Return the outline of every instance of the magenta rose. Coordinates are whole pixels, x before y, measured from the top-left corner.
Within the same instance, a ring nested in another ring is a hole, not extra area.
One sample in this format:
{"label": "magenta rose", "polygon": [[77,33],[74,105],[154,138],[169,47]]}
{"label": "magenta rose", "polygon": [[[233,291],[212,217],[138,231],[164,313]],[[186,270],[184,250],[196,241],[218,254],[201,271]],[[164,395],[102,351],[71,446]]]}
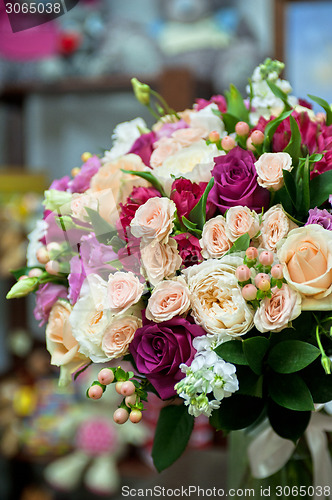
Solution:
{"label": "magenta rose", "polygon": [[202,98],[196,99],[196,104],[195,109],[198,111],[204,108],[213,103],[217,104],[219,111],[223,113],[227,111],[227,103],[225,97],[221,95],[213,95],[210,100],[207,100]]}
{"label": "magenta rose", "polygon": [[59,179],[55,179],[50,186],[49,189],[54,189],[60,191],[66,191],[68,187],[70,181],[70,177],[69,176],[65,176]]}
{"label": "magenta rose", "polygon": [[58,284],[50,283],[46,283],[39,288],[36,293],[36,305],[33,312],[35,317],[37,321],[40,321],[39,326],[43,326],[48,320],[50,312],[55,302],[60,298],[66,299],[68,291],[66,287],[62,285]]}
{"label": "magenta rose", "polygon": [[196,352],[192,345],[193,338],[207,334],[201,327],[182,318],[176,317],[168,321],[156,324],[147,320],[143,316],[143,326],[136,330],[134,338],[130,345],[129,349],[139,372],[144,375],[156,390],[162,399],[170,398],[176,395],[174,385],[185,376],[178,367],[183,363],[190,365]]}
{"label": "magenta rose", "polygon": [[231,207],[240,205],[246,206],[252,210],[259,212],[264,208],[268,209],[270,192],[257,184],[257,172],[254,164],[256,160],[252,152],[244,150],[239,147],[236,147],[225,155],[221,156],[215,158],[215,166],[212,171],[214,179],[214,185],[211,190],[208,198],[210,202],[218,208],[222,214]]}
{"label": "magenta rose", "polygon": [[172,237],[176,240],[178,247],[178,251],[180,256],[182,260],[182,266],[186,268],[199,263],[203,261],[203,258],[201,254],[201,249],[198,238],[197,238],[189,233],[182,233]]}
{"label": "magenta rose", "polygon": [[83,193],[90,187],[90,183],[91,179],[98,171],[101,166],[101,162],[99,158],[95,155],[89,158],[82,166],[80,172],[70,181],[69,185],[69,189],[71,193]]}
{"label": "magenta rose", "polygon": [[128,154],[132,153],[138,155],[146,166],[150,166],[150,158],[153,151],[153,145],[156,140],[156,136],[154,132],[148,132],[150,133],[143,134],[135,141]]}
{"label": "magenta rose", "polygon": [[[178,217],[180,218],[183,216],[187,218],[190,212],[196,205],[199,201],[203,194],[207,185],[207,182],[193,183],[187,179],[183,178],[179,178],[174,181],[171,188],[171,194],[170,199],[176,204]],[[211,217],[213,214],[214,208],[212,204],[208,202],[207,207],[208,216]]]}

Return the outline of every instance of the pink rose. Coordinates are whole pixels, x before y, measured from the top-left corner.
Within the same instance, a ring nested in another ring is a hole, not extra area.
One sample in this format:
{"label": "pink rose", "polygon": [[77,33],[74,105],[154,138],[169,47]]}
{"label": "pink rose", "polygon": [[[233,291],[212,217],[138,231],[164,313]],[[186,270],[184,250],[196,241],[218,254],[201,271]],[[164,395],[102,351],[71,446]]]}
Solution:
{"label": "pink rose", "polygon": [[172,136],[177,143],[182,147],[187,147],[203,138],[206,134],[206,132],[204,128],[196,127],[188,127],[190,128],[185,128],[177,130],[178,131],[173,132]]}
{"label": "pink rose", "polygon": [[145,204],[140,206],[137,210],[134,218],[131,222],[131,231],[134,237],[141,238],[146,243],[156,242],[163,243],[167,243],[170,234],[173,228],[173,221],[176,210],[176,206],[174,202],[165,197],[152,197]]}
{"label": "pink rose", "polygon": [[279,204],[272,207],[263,215],[261,229],[261,235],[259,239],[260,243],[260,247],[274,252],[276,251],[277,243],[287,236],[290,230],[297,228],[298,226],[288,218],[280,204]]}
{"label": "pink rose", "polygon": [[146,318],[157,323],[168,321],[176,316],[180,316],[186,313],[190,307],[190,296],[188,288],[183,280],[177,280],[171,281],[168,280],[158,283],[153,291],[148,303],[146,311]]}
{"label": "pink rose", "polygon": [[220,215],[211,219],[205,224],[203,228],[202,237],[200,243],[202,250],[202,256],[207,259],[212,258],[219,258],[223,256],[231,247],[232,243],[226,233],[226,222],[225,218],[221,215]]}
{"label": "pink rose", "polygon": [[181,149],[180,144],[175,141],[170,137],[163,137],[155,143],[155,149],[151,155],[150,164],[153,169],[158,167],[162,165],[164,161],[167,157],[171,156]]}
{"label": "pink rose", "polygon": [[102,341],[102,349],[109,359],[114,359],[123,356],[128,352],[129,346],[134,337],[136,330],[142,326],[142,321],[138,317],[131,315],[123,315],[125,316],[116,317],[105,330]]}
{"label": "pink rose", "polygon": [[284,276],[288,284],[304,296],[320,299],[329,296],[332,290],[332,232],[316,224],[312,224],[290,231],[283,245],[279,248],[277,253],[279,261],[283,266]]}
{"label": "pink rose", "polygon": [[152,245],[141,246],[141,258],[143,267],[143,271],[146,276],[148,281],[154,286],[165,278],[174,276],[176,271],[180,268],[182,261],[177,249],[177,242],[172,238],[170,238],[168,244],[159,243]]}
{"label": "pink rose", "polygon": [[189,233],[182,233],[174,236],[174,240],[177,242],[179,254],[182,260],[182,267],[186,268],[199,263],[203,261],[203,258],[201,254],[201,249],[198,238],[194,236]]}
{"label": "pink rose", "polygon": [[139,279],[131,272],[125,272],[119,271],[109,275],[108,284],[107,283],[108,300],[111,311],[115,313],[123,312],[131,306],[139,301],[142,295],[144,289],[144,285],[140,283]]}
{"label": "pink rose", "polygon": [[278,331],[288,327],[290,322],[296,318],[301,314],[301,295],[284,283],[281,289],[277,287],[272,288],[272,296],[269,300],[267,297],[261,301],[260,306],[255,313],[254,320],[255,327],[261,332]]}
{"label": "pink rose", "polygon": [[73,373],[89,361],[89,359],[79,352],[79,344],[73,336],[69,319],[72,309],[69,303],[65,301],[59,300],[53,305],[50,313],[48,323],[46,329],[46,343],[47,349],[51,355],[51,364],[57,366],[61,366],[60,384],[65,385],[71,381],[71,374]]}
{"label": "pink rose", "polygon": [[283,152],[277,153],[263,153],[255,163],[255,167],[258,175],[257,181],[259,185],[267,189],[275,191],[279,190],[283,185],[283,170],[291,171],[292,167],[292,160],[291,156],[287,153]]}
{"label": "pink rose", "polygon": [[258,233],[259,229],[259,217],[255,211],[251,211],[248,207],[244,206],[236,206],[229,209],[226,214],[226,233],[229,240],[233,242],[241,236],[246,233],[248,233],[250,238],[252,238]]}

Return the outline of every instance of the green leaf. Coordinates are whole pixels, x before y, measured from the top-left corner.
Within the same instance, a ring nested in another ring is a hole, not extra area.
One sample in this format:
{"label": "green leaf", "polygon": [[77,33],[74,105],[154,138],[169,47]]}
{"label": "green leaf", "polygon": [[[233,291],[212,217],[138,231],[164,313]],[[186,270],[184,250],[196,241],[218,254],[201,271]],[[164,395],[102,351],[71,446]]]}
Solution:
{"label": "green leaf", "polygon": [[228,134],[236,132],[235,131],[235,127],[239,120],[237,117],[228,112],[226,113],[222,113],[222,119],[224,123],[225,127],[225,128]]}
{"label": "green leaf", "polygon": [[293,411],[280,406],[269,400],[268,407],[268,416],[272,427],[279,436],[285,439],[289,439],[295,443],[304,433],[309,423],[311,415],[311,411]]}
{"label": "green leaf", "polygon": [[214,350],[220,358],[221,357],[224,361],[235,364],[242,365],[248,365],[248,362],[243,351],[242,344],[242,340],[230,340],[232,341],[225,342],[220,345],[216,348]]}
{"label": "green leaf", "polygon": [[97,211],[92,209],[88,207],[84,207],[89,217],[95,234],[97,239],[100,243],[107,244],[112,237],[117,234],[115,228],[108,223],[105,219],[101,217]]}
{"label": "green leaf", "polygon": [[280,124],[286,119],[290,116],[293,110],[289,110],[284,112],[278,117],[268,123],[265,129],[265,139],[263,145],[263,152],[267,152],[270,151],[270,147],[272,140],[274,134]]}
{"label": "green leaf", "polygon": [[202,232],[201,230],[197,228],[197,224],[194,223],[189,220],[184,216],[182,216],[182,223],[189,231],[191,233],[199,238],[201,237]]}
{"label": "green leaf", "polygon": [[303,209],[303,213],[307,214],[310,208],[310,169],[309,156],[307,156],[307,157],[304,164],[303,173],[303,178],[302,176],[303,182],[303,203],[302,201]]}
{"label": "green leaf", "polygon": [[332,192],[332,169],[317,176],[310,181],[310,204],[311,208],[318,207],[328,200],[329,196]]}
{"label": "green leaf", "polygon": [[124,241],[117,235],[113,235],[115,236],[112,236],[108,242],[108,243],[112,248],[115,253],[118,253],[118,251],[126,246],[125,241]]}
{"label": "green leaf", "polygon": [[[280,203],[283,207],[284,211],[288,214],[292,212],[293,210],[293,204],[289,194],[284,184],[284,186],[283,187],[274,193],[273,204],[274,205]],[[272,206],[272,204],[269,205]]]}
{"label": "green leaf", "polygon": [[232,83],[230,86],[230,90],[225,92],[225,96],[227,101],[227,113],[237,118],[237,121],[244,121],[249,123],[249,112],[245,105],[241,94],[235,86]]}
{"label": "green leaf", "polygon": [[212,177],[207,185],[203,194],[199,201],[195,206],[190,212],[188,216],[189,220],[197,225],[198,229],[202,230],[206,220],[206,207],[208,195],[212,188],[214,183],[214,178]]}
{"label": "green leaf", "polygon": [[122,172],[140,177],[146,180],[152,184],[160,193],[163,197],[167,197],[167,196],[161,184],[157,179],[151,172],[145,171],[133,171],[129,170],[121,169]]}
{"label": "green leaf", "polygon": [[308,93],[308,97],[318,104],[325,110],[326,114],[326,125],[328,126],[332,124],[332,112],[331,107],[327,101],[319,97],[309,94]]}
{"label": "green leaf", "polygon": [[316,361],[306,368],[302,373],[302,375],[312,395],[314,403],[319,404],[328,403],[326,402],[332,401],[332,375],[327,375],[324,371],[321,364],[320,360],[316,360]]}
{"label": "green leaf", "polygon": [[36,268],[40,269],[44,271],[45,270],[41,267],[37,266],[29,267],[25,266],[15,270],[12,270],[10,271],[13,276],[14,276],[17,281],[21,276],[28,275],[29,271]]}
{"label": "green leaf", "polygon": [[259,376],[254,373],[250,367],[246,366],[239,366],[239,364],[236,368],[236,373],[239,383],[239,389],[236,394],[242,394],[254,397],[262,398],[263,394],[263,376]]}
{"label": "green leaf", "polygon": [[266,80],[266,82],[275,96],[282,100],[285,106],[285,110],[292,110],[292,108],[289,103],[288,100],[288,95],[279,88],[276,84],[269,80]]}
{"label": "green leaf", "polygon": [[250,244],[250,237],[248,233],[246,233],[242,235],[236,240],[235,240],[232,246],[225,255],[229,255],[230,254],[247,250]]}
{"label": "green leaf", "polygon": [[293,167],[297,165],[301,154],[301,146],[302,140],[300,131],[297,123],[293,116],[290,116],[291,136],[290,140],[288,144],[284,150],[284,152],[288,153],[292,158]]}
{"label": "green leaf", "polygon": [[297,193],[296,186],[292,173],[286,170],[283,170],[283,174],[284,184],[286,190],[289,197],[289,199],[296,209],[297,196]]}
{"label": "green leaf", "polygon": [[243,341],[243,350],[249,365],[255,374],[260,375],[262,372],[263,360],[267,351],[269,347],[269,342],[267,338],[261,336],[257,336]]}
{"label": "green leaf", "polygon": [[268,363],[274,371],[284,374],[290,374],[301,370],[313,362],[320,354],[320,350],[312,344],[298,340],[287,340],[279,343],[272,348],[268,357]]}
{"label": "green leaf", "polygon": [[278,374],[273,374],[269,381],[269,396],[279,405],[294,411],[310,411],[314,410],[313,400],[310,392],[307,386],[301,377],[295,374],[284,375]]}
{"label": "green leaf", "polygon": [[258,419],[264,408],[264,402],[261,398],[257,398],[237,393],[228,398],[224,398],[221,402],[220,408],[218,410],[214,410],[210,419],[210,424],[218,430],[231,431],[245,428],[252,424]]}
{"label": "green leaf", "polygon": [[191,435],[194,423],[194,417],[189,415],[187,407],[184,405],[179,406],[169,406],[165,407],[161,410],[155,434],[152,452],[152,456],[156,469],[160,472],[168,467],[178,459],[184,451]]}

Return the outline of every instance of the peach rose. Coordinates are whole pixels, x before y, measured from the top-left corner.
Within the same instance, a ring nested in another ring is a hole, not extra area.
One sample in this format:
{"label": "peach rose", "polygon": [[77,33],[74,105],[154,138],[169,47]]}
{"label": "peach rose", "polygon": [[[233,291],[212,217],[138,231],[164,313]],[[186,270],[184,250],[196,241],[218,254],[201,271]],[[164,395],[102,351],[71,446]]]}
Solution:
{"label": "peach rose", "polygon": [[214,258],[220,258],[231,248],[232,244],[226,233],[226,219],[221,215],[219,215],[206,222],[203,228],[202,237],[199,242],[202,249],[202,255],[205,259]]}
{"label": "peach rose", "polygon": [[278,250],[277,254],[280,262],[283,266],[284,276],[288,284],[304,296],[320,299],[327,296],[331,293],[332,289],[332,232],[316,224],[312,224],[290,231],[286,239],[282,245]]}
{"label": "peach rose", "polygon": [[119,271],[109,275],[108,284],[107,283],[108,301],[110,306],[110,310],[115,313],[123,312],[133,305],[137,303],[141,297],[144,289],[144,285],[140,283],[139,279],[131,272],[121,272]]}
{"label": "peach rose", "polygon": [[299,316],[301,312],[301,295],[284,283],[281,289],[277,287],[272,288],[272,297],[263,299],[260,304],[260,306],[256,311],[254,318],[255,327],[262,333],[271,331],[275,331],[277,332],[289,326],[290,322]]}
{"label": "peach rose", "polygon": [[229,209],[226,214],[226,233],[229,240],[233,242],[241,236],[246,233],[248,233],[250,238],[252,238],[258,233],[259,229],[259,217],[255,211],[251,211],[248,207],[240,206],[236,206]]}
{"label": "peach rose", "polygon": [[267,189],[270,189],[276,191],[280,189],[283,185],[283,170],[291,171],[292,167],[292,158],[288,153],[282,152],[276,153],[263,153],[255,163],[255,166],[258,176],[257,180],[258,184]]}
{"label": "peach rose", "polygon": [[131,222],[131,231],[133,235],[138,238],[142,238],[142,241],[146,243],[167,243],[170,233],[172,232],[173,226],[174,215],[176,211],[176,206],[174,202],[165,197],[154,197],[149,199],[146,203],[140,206],[136,211],[135,216]]}
{"label": "peach rose", "polygon": [[168,244],[144,245],[141,244],[141,257],[143,268],[143,272],[149,282],[154,286],[165,278],[174,276],[175,272],[179,269],[182,263],[182,260],[177,249],[177,243],[173,238],[169,238]]}
{"label": "peach rose", "polygon": [[72,196],[71,205],[71,212],[74,217],[82,221],[86,221],[90,219],[89,218],[85,208],[86,207],[90,208],[94,210],[98,210],[98,201],[95,197],[85,193],[83,194],[74,193]]}
{"label": "peach rose", "polygon": [[141,171],[145,171],[147,168],[139,156],[134,154],[127,154],[116,160],[107,163],[102,166],[96,174],[92,177],[90,185],[90,192],[97,192],[110,189],[112,192],[117,205],[120,203],[124,203],[132,191],[133,187],[141,186],[145,187],[149,187],[150,183],[141,178],[134,175],[124,173],[121,169],[126,170]]}
{"label": "peach rose", "polygon": [[278,242],[285,238],[289,232],[289,231],[298,227],[295,223],[288,218],[280,204],[279,204],[272,207],[263,215],[261,229],[261,234],[259,239],[260,247],[271,251],[275,253]]}
{"label": "peach rose", "polygon": [[150,160],[150,164],[152,168],[156,168],[162,165],[166,158],[173,155],[181,149],[181,145],[174,140],[170,137],[163,137],[154,144],[155,148],[151,155]]}
{"label": "peach rose", "polygon": [[188,288],[184,280],[179,279],[172,281],[168,280],[158,283],[153,291],[148,303],[146,310],[146,316],[148,319],[157,323],[167,321],[176,316],[180,316],[186,313],[190,307],[190,296]]}
{"label": "peach rose", "polygon": [[125,355],[128,351],[129,345],[134,337],[136,330],[142,326],[142,320],[135,316],[131,315],[125,315],[123,316],[116,317],[106,329],[102,341],[102,349],[108,358],[109,359],[117,358]]}
{"label": "peach rose", "polygon": [[182,147],[187,147],[205,137],[206,133],[205,129],[198,127],[191,127],[179,129],[173,132],[172,136],[175,141]]}
{"label": "peach rose", "polygon": [[51,355],[51,365],[60,366],[60,385],[66,385],[71,382],[71,374],[73,373],[85,364],[89,362],[88,358],[79,352],[79,344],[73,336],[69,319],[72,309],[71,305],[67,301],[58,300],[53,306],[50,313],[48,323],[46,329],[46,343],[47,349]]}

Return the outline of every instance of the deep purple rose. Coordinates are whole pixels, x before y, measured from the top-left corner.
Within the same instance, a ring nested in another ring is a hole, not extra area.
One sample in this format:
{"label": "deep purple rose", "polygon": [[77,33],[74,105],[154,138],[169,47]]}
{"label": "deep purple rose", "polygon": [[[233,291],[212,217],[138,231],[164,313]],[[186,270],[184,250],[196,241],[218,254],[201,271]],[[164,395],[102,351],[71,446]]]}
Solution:
{"label": "deep purple rose", "polygon": [[70,263],[70,273],[68,276],[69,290],[68,297],[72,306],[77,302],[83,282],[86,277],[86,275],[79,255],[76,255],[71,258]]}
{"label": "deep purple rose", "polygon": [[70,181],[70,177],[69,176],[65,176],[59,179],[55,179],[52,183],[49,188],[50,190],[53,189],[60,191],[66,191],[68,187]]}
{"label": "deep purple rose", "polygon": [[136,331],[134,338],[130,345],[130,352],[133,357],[138,370],[142,374],[146,376],[148,380],[154,387],[162,399],[173,397],[176,393],[174,385],[185,376],[179,368],[181,362],[190,365],[196,352],[192,345],[193,338],[207,334],[201,327],[183,318],[176,317],[168,321],[157,324],[146,320],[143,316],[143,326]]}
{"label": "deep purple rose", "polygon": [[260,213],[263,207],[267,210],[269,203],[269,191],[258,185],[257,180],[257,173],[254,164],[256,160],[252,152],[244,150],[240,147],[236,147],[225,155],[221,156],[215,158],[215,166],[212,172],[214,179],[214,185],[209,194],[208,199],[223,213],[231,207],[239,205],[245,206]]}
{"label": "deep purple rose", "polygon": [[138,155],[146,166],[150,166],[150,158],[153,151],[153,145],[156,140],[155,132],[148,132],[150,133],[143,134],[135,141],[128,154],[132,153]]}
{"label": "deep purple rose", "polygon": [[324,209],[318,209],[316,206],[314,209],[310,209],[309,212],[309,216],[307,221],[305,225],[313,224],[317,224],[328,230],[332,230],[332,215],[328,210]]}
{"label": "deep purple rose", "polygon": [[40,321],[39,326],[43,326],[48,320],[50,312],[55,302],[60,298],[66,299],[68,291],[66,287],[62,285],[58,284],[50,283],[46,283],[37,290],[36,295],[36,305],[33,312],[35,317],[37,321]]}
{"label": "deep purple rose", "polygon": [[198,238],[197,238],[189,233],[181,233],[173,237],[177,242],[179,255],[182,259],[182,266],[186,268],[191,266],[202,262],[203,258],[201,254],[201,249]]}
{"label": "deep purple rose", "polygon": [[95,155],[89,158],[82,166],[80,171],[70,182],[68,187],[71,193],[83,193],[90,187],[90,183],[91,179],[98,171],[101,166],[101,162],[99,158]]}

